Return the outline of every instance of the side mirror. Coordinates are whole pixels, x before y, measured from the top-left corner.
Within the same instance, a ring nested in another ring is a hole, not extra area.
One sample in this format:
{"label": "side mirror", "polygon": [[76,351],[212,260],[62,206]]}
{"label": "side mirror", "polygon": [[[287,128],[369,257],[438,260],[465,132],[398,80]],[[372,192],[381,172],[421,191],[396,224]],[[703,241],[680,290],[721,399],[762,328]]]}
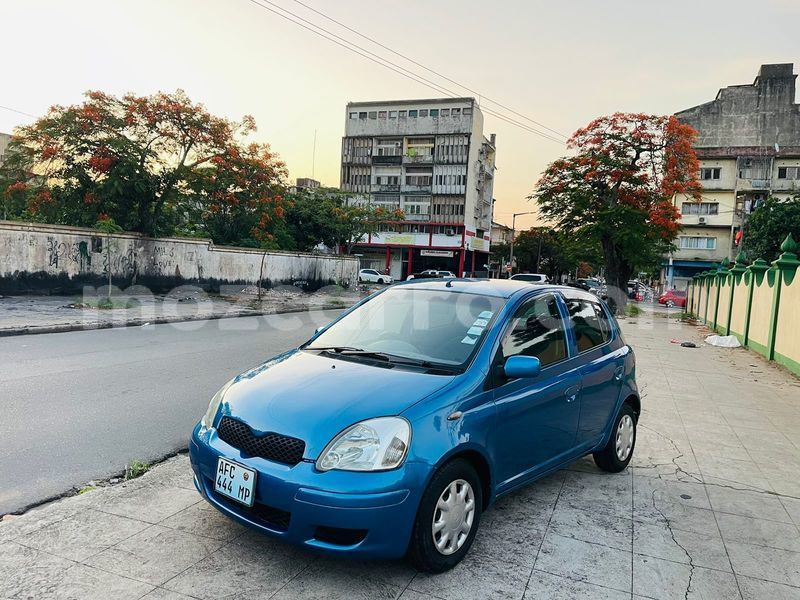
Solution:
{"label": "side mirror", "polygon": [[541,368],[540,360],[536,357],[518,355],[510,357],[506,360],[503,367],[505,376],[510,379],[523,378],[532,378],[536,377],[540,374]]}

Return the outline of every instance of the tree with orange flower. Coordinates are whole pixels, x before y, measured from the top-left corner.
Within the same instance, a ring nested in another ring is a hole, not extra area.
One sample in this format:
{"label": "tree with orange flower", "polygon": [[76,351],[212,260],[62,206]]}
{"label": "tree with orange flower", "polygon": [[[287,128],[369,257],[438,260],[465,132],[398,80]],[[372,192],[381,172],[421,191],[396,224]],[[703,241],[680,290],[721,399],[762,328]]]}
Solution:
{"label": "tree with orange flower", "polygon": [[619,310],[625,307],[628,280],[640,269],[651,269],[670,250],[680,228],[680,215],[673,203],[674,194],[682,194],[699,199],[701,189],[698,179],[699,163],[693,148],[696,131],[673,116],[658,116],[636,113],[616,113],[595,120],[572,135],[567,145],[575,154],[558,159],[548,166],[529,198],[537,201],[542,215],[563,232],[588,240],[597,240],[604,253],[605,273],[611,303]]}

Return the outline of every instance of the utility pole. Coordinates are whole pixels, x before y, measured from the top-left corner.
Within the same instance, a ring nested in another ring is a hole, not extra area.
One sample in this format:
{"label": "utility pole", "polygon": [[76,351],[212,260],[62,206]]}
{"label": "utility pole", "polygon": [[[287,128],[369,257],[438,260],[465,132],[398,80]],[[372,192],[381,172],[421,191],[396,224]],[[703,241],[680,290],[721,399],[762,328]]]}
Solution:
{"label": "utility pole", "polygon": [[512,233],[510,247],[510,262],[511,271],[509,271],[509,279],[513,271],[514,265],[514,250],[515,228],[515,220],[517,216],[527,215],[530,214],[534,214],[535,211],[526,211],[528,212],[512,213]]}

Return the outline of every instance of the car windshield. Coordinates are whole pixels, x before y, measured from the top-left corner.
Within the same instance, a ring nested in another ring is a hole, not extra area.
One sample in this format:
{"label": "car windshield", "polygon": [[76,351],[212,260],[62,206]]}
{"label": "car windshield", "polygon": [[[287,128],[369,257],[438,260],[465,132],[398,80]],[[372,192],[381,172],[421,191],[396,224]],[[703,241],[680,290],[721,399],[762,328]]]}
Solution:
{"label": "car windshield", "polygon": [[495,316],[505,303],[505,299],[468,293],[435,290],[415,289],[411,286],[391,288],[368,301],[332,325],[302,349],[309,350],[325,350],[357,357],[366,353],[379,353],[389,358],[409,359],[426,366],[464,367],[480,345]]}

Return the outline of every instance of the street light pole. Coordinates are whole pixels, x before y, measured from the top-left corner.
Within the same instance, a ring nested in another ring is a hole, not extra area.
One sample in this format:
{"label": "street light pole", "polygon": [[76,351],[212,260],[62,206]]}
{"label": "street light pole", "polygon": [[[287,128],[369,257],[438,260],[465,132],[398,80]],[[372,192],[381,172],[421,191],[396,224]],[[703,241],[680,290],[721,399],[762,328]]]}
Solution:
{"label": "street light pole", "polygon": [[510,264],[509,279],[513,271],[514,265],[514,250],[515,228],[515,221],[516,217],[529,214],[534,214],[534,211],[527,211],[529,212],[512,213],[512,233],[510,247]]}

